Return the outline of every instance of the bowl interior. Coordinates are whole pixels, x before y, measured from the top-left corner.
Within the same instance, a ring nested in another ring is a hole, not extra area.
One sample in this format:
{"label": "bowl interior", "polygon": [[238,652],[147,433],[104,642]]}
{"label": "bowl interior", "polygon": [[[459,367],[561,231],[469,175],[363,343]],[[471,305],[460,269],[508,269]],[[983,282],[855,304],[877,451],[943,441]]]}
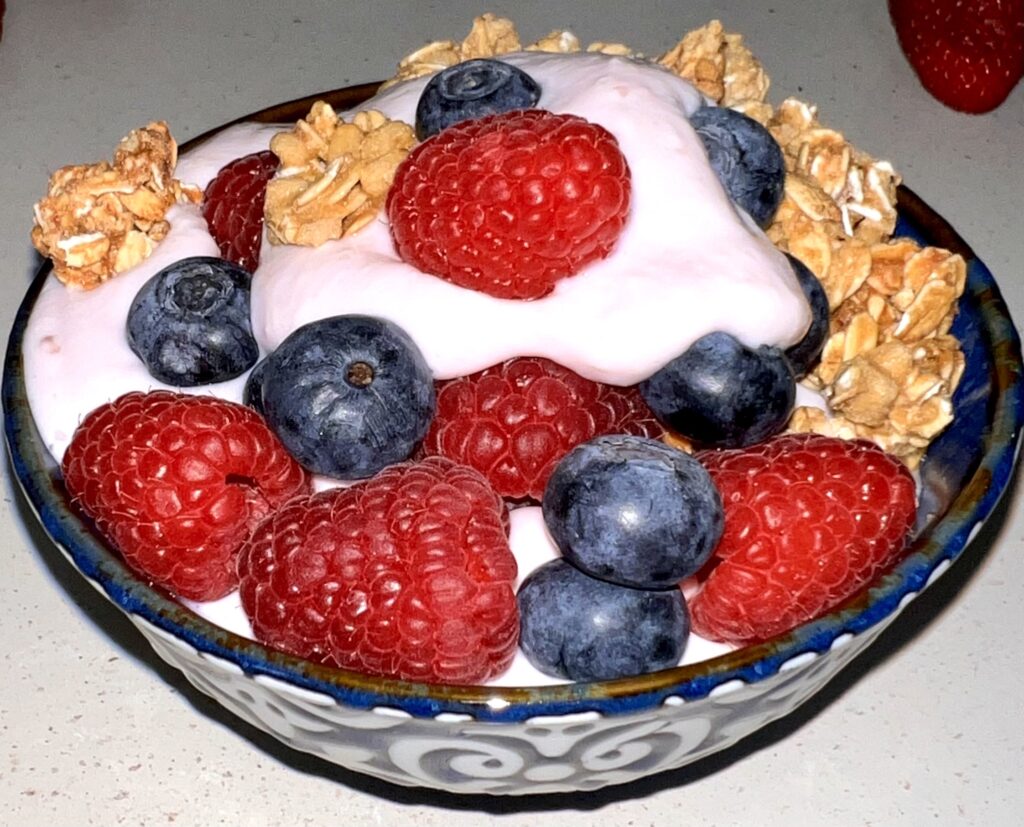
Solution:
{"label": "bowl interior", "polygon": [[[6,438],[15,474],[47,533],[83,574],[98,585],[114,603],[195,647],[233,662],[247,672],[274,676],[359,708],[396,707],[414,716],[433,716],[443,712],[469,714],[480,719],[500,721],[595,710],[607,715],[656,706],[672,695],[688,701],[704,697],[717,686],[736,679],[752,684],[776,673],[786,661],[808,652],[825,653],[841,636],[859,633],[887,618],[959,554],[994,507],[1010,478],[1017,453],[1022,413],[1021,355],[1018,335],[992,276],[954,230],[911,191],[900,187],[898,234],[961,253],[968,264],[968,281],[953,330],[965,350],[966,371],[954,398],[955,421],[932,445],[921,467],[921,500],[915,538],[901,564],[826,616],[770,641],[704,662],[617,681],[542,687],[450,687],[383,679],[316,665],[274,651],[216,627],[136,576],[105,546],[102,538],[70,509],[57,464],[43,446],[26,399],[21,349],[27,320],[50,268],[42,266],[20,307],[8,343],[2,387]],[[376,85],[351,87],[274,106],[238,120],[293,121],[303,117],[316,99],[326,99],[338,110],[348,109],[374,94]],[[183,150],[196,146],[218,130],[211,131],[184,145]]]}

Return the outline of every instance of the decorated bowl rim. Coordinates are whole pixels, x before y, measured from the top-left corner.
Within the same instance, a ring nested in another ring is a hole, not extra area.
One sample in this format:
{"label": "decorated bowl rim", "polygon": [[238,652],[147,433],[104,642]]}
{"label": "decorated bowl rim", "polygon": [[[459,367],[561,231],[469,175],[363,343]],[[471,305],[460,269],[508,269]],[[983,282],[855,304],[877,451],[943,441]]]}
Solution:
{"label": "decorated bowl rim", "polygon": [[[968,289],[975,297],[993,360],[989,426],[983,435],[984,453],[944,515],[912,543],[902,562],[829,614],[772,640],[708,660],[643,675],[609,681],[530,687],[490,686],[451,686],[387,679],[319,665],[276,651],[218,627],[137,576],[106,546],[92,527],[69,507],[57,465],[49,455],[35,427],[25,392],[22,344],[28,317],[50,270],[48,262],[41,266],[18,310],[8,342],[2,386],[6,440],[15,475],[27,499],[50,538],[115,604],[203,653],[230,661],[247,673],[278,679],[303,689],[323,693],[348,706],[365,709],[386,708],[421,718],[455,713],[495,722],[524,721],[535,717],[590,712],[621,714],[659,706],[670,698],[693,702],[732,682],[755,683],[778,673],[788,661],[824,653],[886,619],[962,552],[996,504],[1010,480],[1017,457],[1024,404],[1020,339],[993,277],[955,230],[912,191],[901,185],[897,204],[902,217],[927,231],[931,241],[963,255],[968,265]],[[379,84],[363,84],[296,99],[238,118],[181,145],[184,153],[223,129],[241,122],[283,123],[303,117],[315,100],[325,100],[340,111],[354,107],[374,94]]]}

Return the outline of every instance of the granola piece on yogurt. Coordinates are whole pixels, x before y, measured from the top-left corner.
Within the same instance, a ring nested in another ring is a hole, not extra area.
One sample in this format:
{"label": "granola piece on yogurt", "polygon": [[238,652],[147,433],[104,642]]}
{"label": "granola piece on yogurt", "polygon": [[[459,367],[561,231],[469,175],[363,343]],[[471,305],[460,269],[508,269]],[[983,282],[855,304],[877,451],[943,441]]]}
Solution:
{"label": "granola piece on yogurt", "polygon": [[52,260],[55,276],[68,287],[92,289],[108,279],[133,267],[148,257],[171,228],[165,214],[174,203],[198,203],[203,195],[198,188],[184,185],[174,177],[178,147],[165,122],[155,122],[129,133],[119,144],[111,162],[64,166],[50,177],[47,195],[35,205],[32,241],[38,251]]}
{"label": "granola piece on yogurt", "polygon": [[329,104],[318,100],[305,119],[299,121],[291,131],[278,133],[271,141],[271,148],[281,161],[279,172],[268,182],[264,210],[267,233],[271,243],[314,246],[355,233],[372,221],[382,207],[396,170],[416,141],[412,127],[402,121],[392,120],[375,110],[357,112],[349,122],[341,120]]}
{"label": "granola piece on yogurt", "polygon": [[450,40],[434,41],[413,52],[400,61],[395,77],[382,84],[382,90],[396,83],[430,74],[461,62],[477,58],[488,58],[521,50],[522,46],[514,24],[510,19],[498,17],[490,12],[474,18],[470,32],[460,44]]}
{"label": "granola piece on yogurt", "polygon": [[707,24],[686,34],[677,45],[660,57],[658,62],[692,83],[703,93],[720,105],[736,108],[749,107],[751,102],[764,102],[769,86],[769,79],[761,64],[744,44],[742,35],[726,32],[720,20],[712,20]]}

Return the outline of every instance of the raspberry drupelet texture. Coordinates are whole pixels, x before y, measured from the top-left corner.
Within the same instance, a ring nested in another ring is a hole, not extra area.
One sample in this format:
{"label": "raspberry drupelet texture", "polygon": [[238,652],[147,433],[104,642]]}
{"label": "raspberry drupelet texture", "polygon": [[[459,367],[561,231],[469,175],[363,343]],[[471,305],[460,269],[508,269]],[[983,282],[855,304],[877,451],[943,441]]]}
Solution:
{"label": "raspberry drupelet texture", "polygon": [[267,184],[278,169],[279,161],[273,152],[266,150],[239,158],[223,167],[205,189],[202,211],[209,229],[223,257],[251,272],[258,266],[264,221],[264,208]]}
{"label": "raspberry drupelet texture", "polygon": [[607,256],[620,235],[629,212],[631,185],[629,168],[615,138],[604,128],[573,115],[560,115],[541,110],[519,110],[452,125],[415,148],[398,169],[386,205],[395,247],[404,261],[455,284],[502,298],[535,299],[550,292],[558,280],[577,273],[584,265]]}
{"label": "raspberry drupelet texture", "polygon": [[74,503],[95,521],[97,527],[130,566],[160,586],[188,599],[210,600],[224,596],[237,585],[235,561],[239,548],[261,520],[292,496],[309,490],[309,476],[289,454],[257,413],[243,406],[210,397],[158,391],[129,393],[92,411],[77,430],[61,463],[65,484]]}
{"label": "raspberry drupelet texture", "polygon": [[554,467],[572,448],[596,436],[618,433],[658,438],[665,432],[635,388],[617,387],[591,381],[550,360],[537,357],[519,357],[471,375],[437,383],[437,411],[422,445],[426,455],[442,455],[470,466],[483,473],[502,497],[540,500]]}
{"label": "raspberry drupelet texture", "polygon": [[747,448],[697,453],[722,495],[725,515],[724,533],[713,555],[697,578],[703,582],[689,603],[694,631],[707,639],[743,644],[765,640],[833,610],[891,564],[905,547],[916,513],[916,483],[904,464],[871,443],[807,434],[780,436]]}
{"label": "raspberry drupelet texture", "polygon": [[293,500],[264,522],[239,554],[240,598],[259,641],[297,656],[366,673],[418,681],[471,684],[485,682],[507,669],[515,653],[520,629],[513,585],[518,569],[508,544],[505,506],[484,478],[471,469],[437,457],[391,466],[362,484]]}

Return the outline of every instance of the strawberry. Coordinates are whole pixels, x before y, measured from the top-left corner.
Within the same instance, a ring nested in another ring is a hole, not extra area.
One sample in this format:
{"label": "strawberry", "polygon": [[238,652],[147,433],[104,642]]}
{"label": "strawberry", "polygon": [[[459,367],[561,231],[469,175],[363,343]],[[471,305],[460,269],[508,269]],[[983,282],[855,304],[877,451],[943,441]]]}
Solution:
{"label": "strawberry", "polygon": [[515,358],[472,375],[437,383],[437,410],[422,447],[426,455],[444,455],[479,470],[502,496],[514,499],[530,498],[541,500],[547,480],[558,461],[574,447],[596,436],[619,433],[658,438],[664,431],[635,388],[621,388],[593,382],[552,361],[535,357]]}
{"label": "strawberry", "polygon": [[956,110],[972,113],[983,113],[993,110],[1003,102],[1024,74],[1024,0],[889,0],[890,15],[902,49],[925,88],[942,103]]}
{"label": "strawberry", "polygon": [[905,465],[873,444],[808,434],[780,436],[748,448],[697,453],[722,495],[725,514],[725,528],[717,549],[697,577],[700,588],[689,603],[694,631],[707,639],[743,644],[765,640],[829,612],[869,582],[894,561],[904,547],[915,518],[915,483]]}
{"label": "strawberry", "polygon": [[259,522],[287,499],[310,488],[307,473],[287,452],[259,415],[247,407],[209,397],[155,391],[129,393],[90,412],[77,429],[61,463],[65,484],[74,504],[94,520],[97,527],[130,566],[155,583],[183,597],[208,601],[224,596],[237,585],[235,560],[239,548]]}
{"label": "strawberry", "polygon": [[518,110],[467,121],[449,127],[413,149],[396,172],[386,206],[396,249],[402,260],[460,286],[475,289],[501,298],[534,299],[551,292],[556,282],[609,253],[623,229],[629,211],[631,184],[629,168],[615,138],[604,128],[578,117],[539,110]]}
{"label": "strawberry", "polygon": [[504,504],[482,476],[470,469],[437,457],[394,465],[361,484],[292,500],[258,528],[239,556],[240,596],[257,638],[271,646],[307,659],[375,675],[447,683],[480,683],[500,674],[510,665],[518,642],[519,620],[513,584],[517,571],[507,537]]}
{"label": "strawberry", "polygon": [[203,215],[223,257],[251,272],[258,266],[264,219],[264,208],[267,184],[278,168],[280,162],[273,152],[268,150],[239,158],[223,167],[208,185],[204,194]]}

